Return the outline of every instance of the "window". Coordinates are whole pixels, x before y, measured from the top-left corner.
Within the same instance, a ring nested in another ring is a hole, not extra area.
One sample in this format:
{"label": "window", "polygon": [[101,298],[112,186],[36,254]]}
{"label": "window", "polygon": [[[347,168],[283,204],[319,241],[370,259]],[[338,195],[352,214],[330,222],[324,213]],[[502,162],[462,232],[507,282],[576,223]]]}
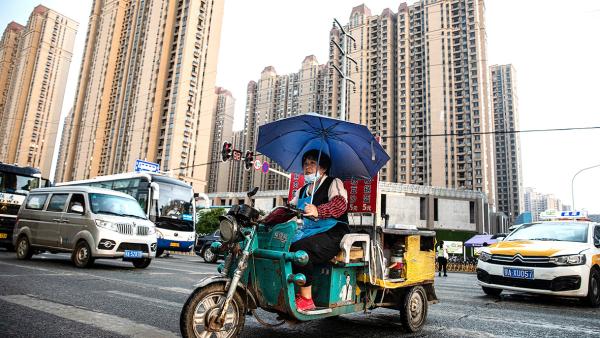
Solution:
{"label": "window", "polygon": [[27,209],[40,210],[42,209],[45,203],[48,196],[47,194],[33,194],[29,196],[27,201],[26,206]]}
{"label": "window", "polygon": [[74,205],[79,205],[83,207],[85,214],[85,200],[83,194],[73,194],[69,203],[69,206],[67,212],[70,213],[75,213],[72,209]]}
{"label": "window", "polygon": [[594,234],[593,241],[594,245],[597,246],[600,244],[600,226],[595,226],[594,230]]}
{"label": "window", "polygon": [[436,198],[434,198],[434,221],[438,221],[439,220],[438,217],[438,199]]}
{"label": "window", "polygon": [[469,204],[469,222],[471,223],[475,223],[475,203],[474,201],[470,201]]}
{"label": "window", "polygon": [[426,220],[427,218],[427,199],[424,197],[420,197],[420,220]]}
{"label": "window", "polygon": [[50,200],[46,209],[47,211],[62,212],[64,209],[68,196],[68,194],[53,194]]}

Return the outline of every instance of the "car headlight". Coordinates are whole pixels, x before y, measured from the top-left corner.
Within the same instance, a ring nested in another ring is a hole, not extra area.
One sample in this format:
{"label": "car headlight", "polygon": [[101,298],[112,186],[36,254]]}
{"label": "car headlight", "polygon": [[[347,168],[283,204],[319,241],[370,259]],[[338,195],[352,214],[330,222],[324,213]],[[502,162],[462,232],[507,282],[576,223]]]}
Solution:
{"label": "car headlight", "polygon": [[156,234],[158,236],[156,237],[161,239],[164,238],[164,236],[161,231],[155,228]]}
{"label": "car headlight", "polygon": [[482,251],[481,253],[480,251],[479,257],[478,259],[484,262],[488,261],[490,260],[492,256],[491,254],[484,251]]}
{"label": "car headlight", "polygon": [[219,226],[220,232],[220,236],[223,242],[229,243],[234,241],[238,236],[239,232],[239,228],[237,222],[234,217],[229,215],[221,217]]}
{"label": "car headlight", "polygon": [[96,225],[102,228],[108,229],[109,230],[118,232],[118,229],[116,224],[112,222],[108,221],[100,220],[96,219],[95,221]]}
{"label": "car headlight", "polygon": [[552,263],[558,265],[580,265],[585,264],[586,260],[585,255],[579,254],[575,255],[568,255],[552,257],[549,258],[549,263]]}
{"label": "car headlight", "polygon": [[155,226],[149,226],[148,235],[153,235],[157,233]]}

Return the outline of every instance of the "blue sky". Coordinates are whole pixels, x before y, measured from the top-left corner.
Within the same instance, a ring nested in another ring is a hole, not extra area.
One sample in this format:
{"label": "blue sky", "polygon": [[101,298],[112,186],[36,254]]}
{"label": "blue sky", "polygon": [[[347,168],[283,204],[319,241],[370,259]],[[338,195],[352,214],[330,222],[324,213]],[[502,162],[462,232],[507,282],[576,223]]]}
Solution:
{"label": "blue sky", "polygon": [[[597,41],[600,30],[600,1],[588,0],[566,1],[548,0],[486,0],[486,13],[488,48],[488,65],[512,63],[517,71],[517,88],[521,129],[528,129],[600,126],[600,81],[600,45]],[[297,72],[305,56],[314,54],[321,63],[326,61],[328,53],[328,34],[334,17],[343,23],[347,22],[351,9],[363,2],[344,0],[304,0],[300,1],[262,0],[225,0],[225,14],[221,39],[217,85],[229,89],[237,99],[236,108],[236,127],[240,128],[245,105],[245,92],[248,81],[258,79],[263,68],[272,64],[279,74]],[[600,163],[600,152],[595,151],[600,142],[600,130],[525,134],[521,136],[524,184],[546,193],[554,193],[566,203],[571,204],[571,178],[580,169]],[[79,22],[80,24],[63,107],[64,113],[72,106],[92,0],[45,0],[43,4]],[[576,206],[600,214],[600,204],[597,197],[600,186],[600,167],[578,174],[574,187]],[[40,1],[22,0],[16,1],[0,0],[0,27],[13,20],[25,24],[31,11]],[[387,7],[396,12],[401,0],[369,0],[364,2],[376,15]]]}

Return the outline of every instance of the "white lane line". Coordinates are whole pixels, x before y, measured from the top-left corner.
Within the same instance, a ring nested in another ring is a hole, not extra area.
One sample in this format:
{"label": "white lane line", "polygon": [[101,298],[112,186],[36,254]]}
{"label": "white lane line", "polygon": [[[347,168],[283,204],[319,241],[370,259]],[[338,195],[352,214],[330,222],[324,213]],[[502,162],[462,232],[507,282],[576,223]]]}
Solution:
{"label": "white lane line", "polygon": [[147,297],[135,294],[123,292],[115,290],[109,290],[111,291],[106,291],[106,292],[114,295],[126,297],[153,303],[161,305],[165,305],[177,308],[182,308],[184,304],[157,299]]}
{"label": "white lane line", "polygon": [[0,300],[30,308],[73,321],[93,326],[100,329],[122,335],[134,337],[174,337],[178,334],[145,324],[138,323],[127,319],[116,316],[98,312],[90,311],[79,307],[61,304],[39,299],[25,295],[12,295],[8,296],[0,296]]}
{"label": "white lane line", "polygon": [[146,274],[151,275],[173,275],[176,273],[172,272],[146,272]]}
{"label": "white lane line", "polygon": [[59,277],[66,276],[72,276],[76,274],[68,273],[41,273],[39,274],[16,274],[0,275],[0,278],[5,277],[25,277],[50,276],[61,276]]}
{"label": "white lane line", "polygon": [[13,266],[23,268],[35,270],[42,271],[51,271],[48,269],[46,269],[34,266],[30,266],[18,264],[4,262],[0,261],[0,264],[3,265]]}
{"label": "white lane line", "polygon": [[[169,268],[161,266],[153,265],[150,266],[154,269],[161,269],[173,271],[182,272],[186,272],[190,274],[207,274],[207,272],[202,272],[191,270],[182,269],[176,268]],[[215,271],[214,273],[216,273],[216,268]]]}
{"label": "white lane line", "polygon": [[[483,337],[487,338],[500,337],[491,333],[471,330],[460,328],[443,327],[441,326],[427,325],[423,328],[428,331],[436,331],[430,333],[442,333],[443,335],[447,335],[465,337]],[[505,335],[501,337],[506,337]]]}

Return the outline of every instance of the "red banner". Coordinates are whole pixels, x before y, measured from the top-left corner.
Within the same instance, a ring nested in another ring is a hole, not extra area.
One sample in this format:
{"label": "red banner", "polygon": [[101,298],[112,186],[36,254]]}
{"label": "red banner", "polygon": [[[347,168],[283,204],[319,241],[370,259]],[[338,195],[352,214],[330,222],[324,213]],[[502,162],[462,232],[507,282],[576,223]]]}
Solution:
{"label": "red banner", "polygon": [[[348,212],[353,213],[372,213],[376,212],[377,202],[377,198],[378,176],[376,176],[369,180],[355,180],[355,179],[343,181],[346,190],[348,194]],[[303,187],[304,183],[304,176],[299,174],[292,173],[290,179],[290,186],[288,196],[288,201],[292,200],[297,190]]]}

